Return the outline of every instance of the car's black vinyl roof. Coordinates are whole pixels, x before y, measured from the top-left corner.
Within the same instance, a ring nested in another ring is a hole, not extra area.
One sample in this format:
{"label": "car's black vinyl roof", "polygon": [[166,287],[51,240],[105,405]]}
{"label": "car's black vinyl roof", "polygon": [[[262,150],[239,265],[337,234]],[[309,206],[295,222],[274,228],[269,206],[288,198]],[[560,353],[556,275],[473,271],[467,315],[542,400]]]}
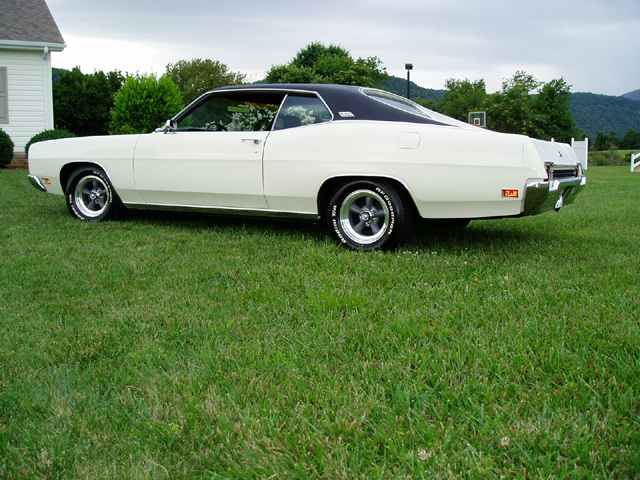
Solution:
{"label": "car's black vinyl roof", "polygon": [[[363,93],[363,87],[355,86],[328,84],[311,84],[296,83],[292,84],[258,84],[220,87],[212,91],[237,90],[251,90],[255,91],[266,90],[276,90],[286,92],[298,92],[317,93],[323,99],[334,115],[334,120],[339,121],[360,120],[391,121],[443,125],[443,123],[428,118],[413,114],[409,112],[392,106],[375,99]],[[341,117],[340,112],[353,114]]]}

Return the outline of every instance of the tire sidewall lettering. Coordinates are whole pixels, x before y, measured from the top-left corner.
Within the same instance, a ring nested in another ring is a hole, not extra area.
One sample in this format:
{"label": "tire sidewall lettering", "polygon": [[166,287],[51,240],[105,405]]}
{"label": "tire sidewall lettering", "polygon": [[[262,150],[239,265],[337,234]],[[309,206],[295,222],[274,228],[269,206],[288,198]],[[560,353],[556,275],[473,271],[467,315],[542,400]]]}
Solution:
{"label": "tire sidewall lettering", "polygon": [[77,218],[83,221],[86,221],[86,217],[79,212],[75,203],[73,194],[68,194],[67,200],[69,207],[71,210],[73,215]]}
{"label": "tire sidewall lettering", "polygon": [[[72,176],[68,184],[67,189],[66,196],[68,208],[70,212],[74,217],[83,221],[99,221],[108,218],[114,201],[114,193],[113,188],[109,180],[104,173],[100,170],[88,168],[86,169],[79,168]],[[100,216],[94,217],[89,217],[84,214],[77,204],[78,201],[75,196],[75,190],[79,182],[89,176],[94,176],[101,180],[107,192],[106,205],[106,209]]]}
{"label": "tire sidewall lettering", "polygon": [[336,219],[333,219],[332,222],[333,228],[336,235],[341,243],[347,243],[347,241],[344,237],[339,227],[339,225]]}
{"label": "tire sidewall lettering", "polygon": [[392,235],[395,225],[395,212],[394,205],[389,196],[380,186],[376,186],[375,190],[382,198],[385,202],[389,210],[389,226],[386,232],[385,231],[385,236],[389,236]]}
{"label": "tire sidewall lettering", "polygon": [[[335,240],[340,244],[356,250],[362,249],[367,250],[386,249],[394,249],[398,242],[398,235],[401,235],[400,242],[404,242],[405,238],[402,234],[403,223],[399,223],[405,214],[402,199],[392,186],[374,181],[363,179],[344,184],[335,191],[326,209],[326,222]],[[355,239],[344,229],[349,227],[343,223],[348,220],[340,218],[343,214],[341,210],[346,199],[357,190],[368,190],[370,195],[383,205],[387,213],[385,232],[372,242],[361,242]]]}

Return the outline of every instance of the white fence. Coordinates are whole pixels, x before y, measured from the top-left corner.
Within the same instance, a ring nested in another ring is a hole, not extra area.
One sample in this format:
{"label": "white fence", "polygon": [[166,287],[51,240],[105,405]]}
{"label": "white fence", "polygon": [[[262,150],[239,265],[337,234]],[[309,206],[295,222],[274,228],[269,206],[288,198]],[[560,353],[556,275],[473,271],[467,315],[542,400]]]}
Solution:
{"label": "white fence", "polygon": [[572,138],[571,145],[579,160],[585,170],[588,168],[588,159],[589,143],[589,139],[587,138],[583,141],[577,141]]}
{"label": "white fence", "polygon": [[640,166],[640,161],[635,162],[639,157],[640,159],[640,153],[633,155],[632,153],[631,158],[631,172],[635,172],[634,171],[638,166]]}

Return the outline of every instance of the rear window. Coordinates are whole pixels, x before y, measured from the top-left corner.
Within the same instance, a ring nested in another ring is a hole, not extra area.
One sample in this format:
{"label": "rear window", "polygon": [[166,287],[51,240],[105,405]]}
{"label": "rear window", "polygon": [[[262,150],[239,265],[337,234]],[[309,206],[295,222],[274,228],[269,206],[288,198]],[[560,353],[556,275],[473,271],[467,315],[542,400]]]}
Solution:
{"label": "rear window", "polygon": [[362,93],[376,100],[398,109],[405,111],[424,118],[430,118],[425,109],[419,105],[412,101],[397,95],[379,90],[364,89]]}

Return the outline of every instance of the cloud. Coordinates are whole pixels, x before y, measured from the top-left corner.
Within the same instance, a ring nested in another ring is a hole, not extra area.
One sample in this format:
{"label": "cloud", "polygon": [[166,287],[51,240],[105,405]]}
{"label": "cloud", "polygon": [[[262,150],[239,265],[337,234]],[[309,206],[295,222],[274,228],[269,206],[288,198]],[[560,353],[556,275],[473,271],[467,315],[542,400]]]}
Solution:
{"label": "cloud", "polygon": [[80,8],[76,0],[48,0],[48,4],[69,46],[68,50],[54,56],[54,65],[65,66],[75,62],[87,70],[108,70],[119,63],[121,71],[164,71],[165,64],[182,59],[209,58],[223,62],[232,70],[246,73],[255,79],[263,76],[272,65],[286,63],[303,47],[313,41],[343,45],[356,57],[378,56],[392,75],[405,76],[404,63],[414,62],[412,77],[420,86],[441,88],[447,78],[485,79],[489,90],[498,90],[503,78],[512,76],[516,70],[525,70],[543,81],[562,76],[577,90],[619,95],[639,88],[640,65],[635,60],[640,47],[640,2],[628,0],[540,0],[534,4],[504,0],[460,0],[456,2],[400,0],[328,0],[300,5],[287,0],[277,0],[267,3],[250,0],[223,1],[209,0],[184,0],[179,3],[162,0],[83,0]]}

